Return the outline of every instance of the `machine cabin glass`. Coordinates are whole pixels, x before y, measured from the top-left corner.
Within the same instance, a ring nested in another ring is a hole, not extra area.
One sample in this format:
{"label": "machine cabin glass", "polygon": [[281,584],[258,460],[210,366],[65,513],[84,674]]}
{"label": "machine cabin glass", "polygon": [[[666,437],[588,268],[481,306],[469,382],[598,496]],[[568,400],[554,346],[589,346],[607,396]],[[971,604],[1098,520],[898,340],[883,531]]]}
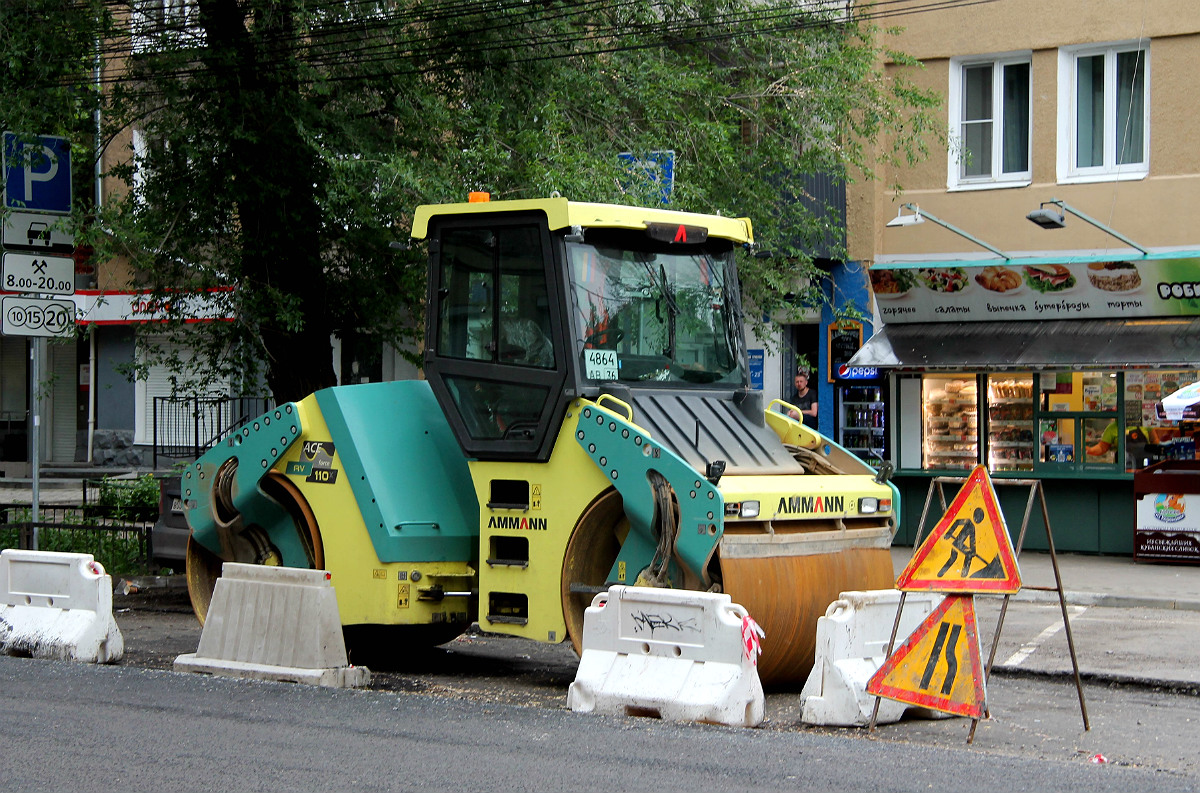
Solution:
{"label": "machine cabin glass", "polygon": [[614,382],[668,387],[672,384],[714,385],[723,388],[744,386],[748,376],[742,340],[742,324],[732,242],[714,238],[691,244],[662,238],[651,230],[588,229],[583,242],[566,242],[566,254],[571,287],[570,303],[573,331],[582,354],[579,364],[583,383]]}
{"label": "machine cabin glass", "polygon": [[549,452],[551,418],[562,396],[566,369],[560,352],[562,333],[557,286],[544,216],[498,215],[446,221],[433,229],[431,251],[433,258],[426,371],[435,394],[445,410],[465,453],[480,459],[544,459]]}

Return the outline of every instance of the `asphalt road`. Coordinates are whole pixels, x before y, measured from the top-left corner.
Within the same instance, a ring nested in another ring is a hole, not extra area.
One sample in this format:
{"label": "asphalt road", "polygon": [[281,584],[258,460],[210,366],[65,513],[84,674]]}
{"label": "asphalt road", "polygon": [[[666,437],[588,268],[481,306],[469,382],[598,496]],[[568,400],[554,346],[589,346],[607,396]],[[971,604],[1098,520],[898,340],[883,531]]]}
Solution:
{"label": "asphalt road", "polygon": [[948,735],[942,745],[923,745],[907,740],[864,738],[861,732],[778,729],[755,730],[574,714],[562,708],[505,704],[451,692],[352,691],[186,675],[125,665],[112,667],[0,657],[0,743],[4,748],[3,786],[6,791],[79,791],[83,793],[118,790],[215,791],[599,790],[726,791],[734,790],[879,791],[954,790],[1059,791],[1196,790],[1195,775],[1137,765],[1092,764],[1082,755],[1047,758],[992,750],[982,734],[973,748]]}
{"label": "asphalt road", "polygon": [[[196,650],[201,630],[182,600],[144,602],[119,597],[116,616],[126,642],[126,658],[115,668],[0,658],[0,701],[5,713],[6,790],[96,789],[65,783],[94,766],[100,779],[172,790],[343,789],[389,790],[616,789],[716,790],[746,789],[876,790],[983,789],[984,785],[1004,790],[1200,790],[1200,755],[1194,749],[1200,702],[1196,683],[1160,683],[1111,673],[1099,652],[1123,635],[1136,650],[1139,618],[1167,621],[1153,633],[1179,637],[1178,654],[1187,661],[1193,612],[1152,615],[1132,609],[1071,607],[1091,730],[1084,731],[1078,694],[1066,671],[1072,668],[1056,605],[1012,603],[997,652],[997,669],[986,688],[992,717],[981,721],[968,747],[969,719],[906,720],[868,732],[861,729],[816,728],[800,724],[798,692],[769,692],[763,729],[746,730],[572,714],[566,707],[566,693],[578,663],[569,647],[472,634],[429,652],[403,655],[390,670],[375,667],[371,691],[329,691],[288,684],[249,683],[168,672],[176,655]],[[999,603],[980,603],[980,636],[990,642]]]}

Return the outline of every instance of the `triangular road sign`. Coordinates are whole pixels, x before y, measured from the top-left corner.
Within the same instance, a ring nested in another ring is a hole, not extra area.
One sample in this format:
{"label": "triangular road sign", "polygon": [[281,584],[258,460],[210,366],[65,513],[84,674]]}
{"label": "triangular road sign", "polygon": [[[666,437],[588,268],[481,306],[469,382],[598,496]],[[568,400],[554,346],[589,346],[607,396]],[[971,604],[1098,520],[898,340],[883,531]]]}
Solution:
{"label": "triangular road sign", "polygon": [[986,699],[981,650],[978,637],[973,595],[947,595],[943,601],[886,660],[868,682],[866,692],[912,705],[980,719],[985,711]]}
{"label": "triangular road sign", "polygon": [[1021,587],[1020,574],[1006,526],[990,479],[984,466],[976,466],[942,518],[914,554],[896,581],[896,588],[902,591],[920,590],[945,592],[1015,594]]}

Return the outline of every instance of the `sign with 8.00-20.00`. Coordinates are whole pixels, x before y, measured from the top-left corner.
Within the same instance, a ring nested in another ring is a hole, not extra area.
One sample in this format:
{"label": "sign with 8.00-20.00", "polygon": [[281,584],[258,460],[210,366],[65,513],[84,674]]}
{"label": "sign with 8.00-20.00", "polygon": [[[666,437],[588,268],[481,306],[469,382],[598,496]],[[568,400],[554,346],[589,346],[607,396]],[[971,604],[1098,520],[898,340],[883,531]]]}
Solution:
{"label": "sign with 8.00-20.00", "polygon": [[40,337],[69,336],[73,334],[75,325],[75,305],[73,301],[11,296],[6,296],[0,302],[0,313],[3,335]]}
{"label": "sign with 8.00-20.00", "polygon": [[12,292],[64,295],[74,294],[74,259],[69,257],[9,252],[5,252],[0,270],[0,287],[3,291]]}

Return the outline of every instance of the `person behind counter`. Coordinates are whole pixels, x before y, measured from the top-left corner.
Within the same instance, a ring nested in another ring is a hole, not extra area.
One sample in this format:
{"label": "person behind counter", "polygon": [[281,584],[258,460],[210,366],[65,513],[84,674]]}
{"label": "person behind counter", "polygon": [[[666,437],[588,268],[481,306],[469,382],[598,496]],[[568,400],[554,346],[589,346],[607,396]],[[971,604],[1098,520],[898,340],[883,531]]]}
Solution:
{"label": "person behind counter", "polygon": [[817,425],[817,418],[818,404],[816,392],[808,388],[808,372],[798,371],[794,378],[794,390],[788,401],[792,405],[799,409],[799,412],[789,409],[788,414],[791,418],[802,421],[804,425],[815,429]]}
{"label": "person behind counter", "polygon": [[[1087,455],[1096,457],[1104,455],[1116,446],[1118,429],[1117,423],[1114,419],[1104,430],[1099,440],[1094,444],[1086,448]],[[1126,428],[1126,439],[1127,451],[1137,447],[1144,448],[1146,444],[1154,443],[1154,436],[1151,430],[1142,426],[1131,426]],[[1126,455],[1136,458],[1138,455]]]}

